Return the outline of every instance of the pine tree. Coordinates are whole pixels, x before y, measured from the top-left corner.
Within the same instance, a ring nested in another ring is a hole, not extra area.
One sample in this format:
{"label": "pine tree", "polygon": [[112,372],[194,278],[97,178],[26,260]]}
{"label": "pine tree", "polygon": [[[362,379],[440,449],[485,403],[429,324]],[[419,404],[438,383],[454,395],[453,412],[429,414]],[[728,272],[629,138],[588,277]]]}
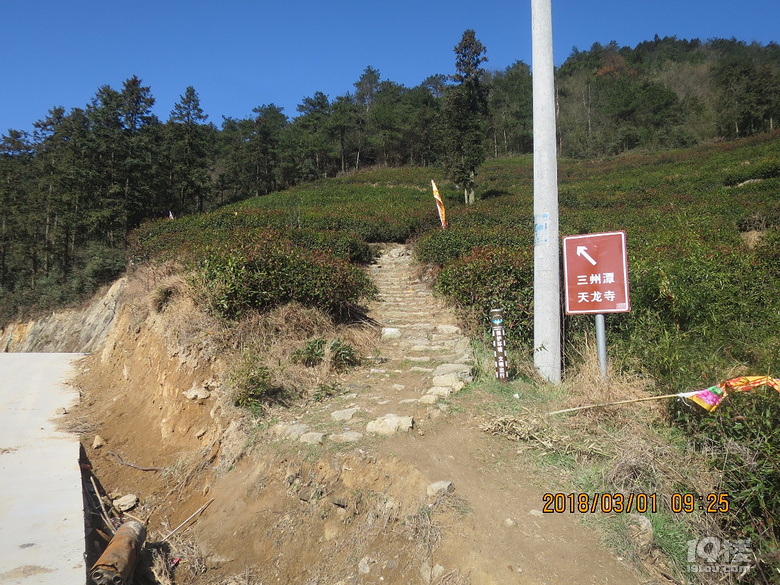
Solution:
{"label": "pine tree", "polygon": [[458,84],[447,89],[444,104],[446,167],[448,176],[464,190],[465,202],[472,205],[475,201],[476,176],[479,167],[486,158],[483,143],[485,134],[484,127],[488,109],[486,89],[482,81],[485,71],[480,65],[488,59],[484,55],[486,49],[476,37],[474,31],[470,29],[465,31],[459,44],[455,47],[456,59],[456,74],[451,77]]}

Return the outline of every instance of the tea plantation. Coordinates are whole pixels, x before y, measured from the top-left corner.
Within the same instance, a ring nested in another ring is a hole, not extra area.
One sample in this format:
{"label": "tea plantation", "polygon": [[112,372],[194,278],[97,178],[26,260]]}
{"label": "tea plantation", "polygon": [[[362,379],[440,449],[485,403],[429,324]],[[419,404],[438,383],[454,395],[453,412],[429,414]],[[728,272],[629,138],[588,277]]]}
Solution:
{"label": "tea plantation", "polygon": [[[466,206],[460,202],[460,189],[444,180],[439,168],[381,168],[312,183],[222,208],[212,213],[144,224],[132,234],[132,261],[180,261],[190,270],[204,308],[230,321],[247,312],[292,300],[318,306],[343,320],[374,290],[359,266],[372,260],[374,242],[413,242],[418,259],[434,268],[436,289],[451,300],[473,324],[487,330],[489,309],[503,307],[509,342],[515,361],[531,359],[533,329],[533,159],[525,157],[487,161],[480,170],[476,205]],[[699,389],[741,374],[780,376],[780,132],[748,139],[660,153],[638,153],[592,161],[559,161],[560,234],[565,235],[624,230],[627,236],[632,311],[607,316],[609,355],[618,368],[651,378],[659,394]],[[707,447],[713,466],[724,471],[723,489],[738,504],[724,520],[734,535],[764,543],[764,559],[778,555],[780,464],[780,395],[766,390],[733,397],[712,416],[676,403],[670,404],[671,422],[690,435],[692,447]],[[569,367],[584,336],[592,335],[592,317],[564,317],[564,359]],[[430,188],[431,178],[440,186],[447,210],[448,230],[441,230]],[[724,463],[720,447],[738,444]]]}

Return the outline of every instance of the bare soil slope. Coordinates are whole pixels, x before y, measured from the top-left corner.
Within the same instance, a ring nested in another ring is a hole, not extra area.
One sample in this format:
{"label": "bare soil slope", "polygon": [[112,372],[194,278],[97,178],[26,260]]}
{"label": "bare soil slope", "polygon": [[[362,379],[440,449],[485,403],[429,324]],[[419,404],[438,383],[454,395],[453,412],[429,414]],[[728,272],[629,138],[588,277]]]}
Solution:
{"label": "bare soil slope", "polygon": [[[221,356],[209,350],[207,341],[183,351],[165,312],[141,310],[142,301],[128,296],[102,349],[84,360],[77,382],[83,394],[78,415],[87,456],[105,489],[117,495],[136,493],[141,504],[130,513],[148,522],[150,541],[158,541],[210,500],[211,504],[167,544],[168,566],[180,558],[172,576],[158,573],[157,582],[194,583],[541,583],[640,583],[640,578],[600,544],[598,536],[580,524],[577,516],[541,514],[545,481],[523,462],[511,443],[479,431],[485,397],[478,389],[461,390],[474,366],[468,341],[450,313],[418,278],[407,248],[389,245],[371,269],[381,294],[368,313],[383,329],[371,362],[342,375],[333,395],[272,409],[262,421],[241,418],[225,403],[219,375],[223,366]],[[146,568],[139,576],[151,582],[151,572]],[[387,415],[397,415],[395,429]],[[93,443],[97,434],[105,444]]]}

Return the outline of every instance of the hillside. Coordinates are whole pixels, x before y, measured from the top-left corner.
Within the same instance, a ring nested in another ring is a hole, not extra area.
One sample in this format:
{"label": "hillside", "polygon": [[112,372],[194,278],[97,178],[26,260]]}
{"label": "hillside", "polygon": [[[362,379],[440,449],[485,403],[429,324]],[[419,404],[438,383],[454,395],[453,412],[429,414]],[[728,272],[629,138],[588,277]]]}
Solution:
{"label": "hillside", "polygon": [[[748,139],[662,153],[634,153],[598,161],[560,161],[561,234],[626,230],[633,312],[608,316],[610,384],[602,384],[593,370],[593,324],[586,318],[565,318],[565,384],[557,389],[541,384],[530,367],[532,310],[532,169],[530,157],[489,161],[481,168],[477,205],[463,206],[456,188],[428,169],[376,169],[321,181],[224,207],[208,214],[145,223],[131,235],[131,270],[121,308],[102,349],[89,358],[81,378],[84,402],[79,425],[87,448],[99,432],[108,446],[86,449],[107,490],[142,491],[142,519],[173,527],[213,496],[216,500],[178,546],[190,564],[175,582],[238,582],[235,571],[243,571],[244,581],[390,578],[386,568],[403,583],[427,565],[432,582],[489,582],[497,567],[521,568],[530,582],[544,582],[542,556],[530,552],[519,561],[497,543],[479,551],[473,543],[509,538],[516,527],[529,551],[540,519],[578,517],[538,514],[545,493],[656,494],[658,508],[645,515],[654,531],[651,546],[628,538],[643,521],[625,514],[584,515],[583,519],[598,526],[616,552],[651,580],[696,581],[686,564],[689,542],[706,538],[752,543],[754,583],[770,582],[777,565],[777,450],[780,402],[769,388],[733,396],[712,415],[681,401],[606,409],[552,419],[543,414],[561,408],[703,388],[743,373],[777,375],[780,340],[776,332],[780,310],[780,168],[777,132]],[[396,318],[429,343],[446,332],[471,337],[475,380],[442,402],[421,396],[436,385],[421,358],[469,364],[461,349],[421,356],[378,334]],[[482,345],[490,308],[504,307],[512,381],[507,386],[492,382],[490,358]],[[298,422],[328,437],[354,431],[353,423],[336,425],[329,413],[351,409],[365,442],[302,445],[294,439]],[[675,494],[716,494],[730,493],[730,511],[715,514],[672,512]],[[394,265],[385,255],[394,244],[410,243],[419,265],[405,276],[383,281],[376,269]],[[368,422],[389,413],[415,417],[413,431],[385,439],[369,436]],[[441,231],[429,189],[431,177],[441,185],[450,228]],[[231,525],[235,536],[215,532],[213,511],[261,526]],[[427,481],[452,480],[456,490],[426,501]],[[392,280],[406,282],[419,299],[387,292]],[[257,558],[273,559],[276,573],[250,564]],[[305,578],[299,565],[271,551],[307,559]],[[399,300],[398,314],[389,313],[381,295]],[[247,548],[240,535],[254,543],[251,556],[232,554]],[[128,462],[164,470],[142,472],[119,462]],[[582,551],[583,559],[603,548],[595,543]],[[571,525],[559,533],[566,549]],[[439,313],[438,300],[446,300],[450,311]],[[302,542],[299,526],[313,527]],[[440,297],[429,301],[428,286]]]}
{"label": "hillside", "polygon": [[[381,296],[367,308],[377,325],[366,331],[371,360],[342,374],[319,367],[318,377],[328,381],[308,399],[267,406],[261,418],[243,415],[232,406],[222,358],[183,333],[192,331],[193,308],[184,298],[173,302],[161,313],[149,309],[141,284],[144,275],[131,276],[116,322],[102,350],[84,360],[78,380],[83,402],[76,412],[87,457],[96,477],[112,497],[134,493],[140,504],[128,514],[149,524],[150,542],[158,541],[207,502],[212,502],[190,529],[147,553],[137,583],[220,583],[582,583],[606,579],[617,584],[647,582],[648,574],[662,579],[668,570],[660,552],[637,555],[635,569],[608,550],[596,534],[568,514],[542,514],[543,492],[564,489],[562,480],[538,474],[524,449],[479,430],[496,414],[505,398],[474,384],[462,389],[485,364],[477,359],[451,314],[422,282],[405,246],[386,247],[371,269]],[[276,323],[300,327],[301,315],[288,312],[276,315]],[[402,417],[399,429],[387,424],[389,413]],[[627,551],[633,546],[626,540],[620,548]],[[178,557],[176,570],[165,570]]]}

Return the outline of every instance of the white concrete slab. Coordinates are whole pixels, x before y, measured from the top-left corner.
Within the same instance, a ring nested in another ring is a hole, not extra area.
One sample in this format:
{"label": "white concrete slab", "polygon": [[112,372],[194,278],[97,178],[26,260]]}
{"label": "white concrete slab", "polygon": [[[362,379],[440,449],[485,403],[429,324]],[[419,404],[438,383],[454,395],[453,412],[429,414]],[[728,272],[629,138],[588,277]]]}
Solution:
{"label": "white concrete slab", "polygon": [[82,354],[0,353],[0,585],[83,585],[87,582],[84,556],[84,520],[78,437],[58,430],[57,409],[69,409],[78,399],[78,392],[63,383],[74,373],[73,364]]}

